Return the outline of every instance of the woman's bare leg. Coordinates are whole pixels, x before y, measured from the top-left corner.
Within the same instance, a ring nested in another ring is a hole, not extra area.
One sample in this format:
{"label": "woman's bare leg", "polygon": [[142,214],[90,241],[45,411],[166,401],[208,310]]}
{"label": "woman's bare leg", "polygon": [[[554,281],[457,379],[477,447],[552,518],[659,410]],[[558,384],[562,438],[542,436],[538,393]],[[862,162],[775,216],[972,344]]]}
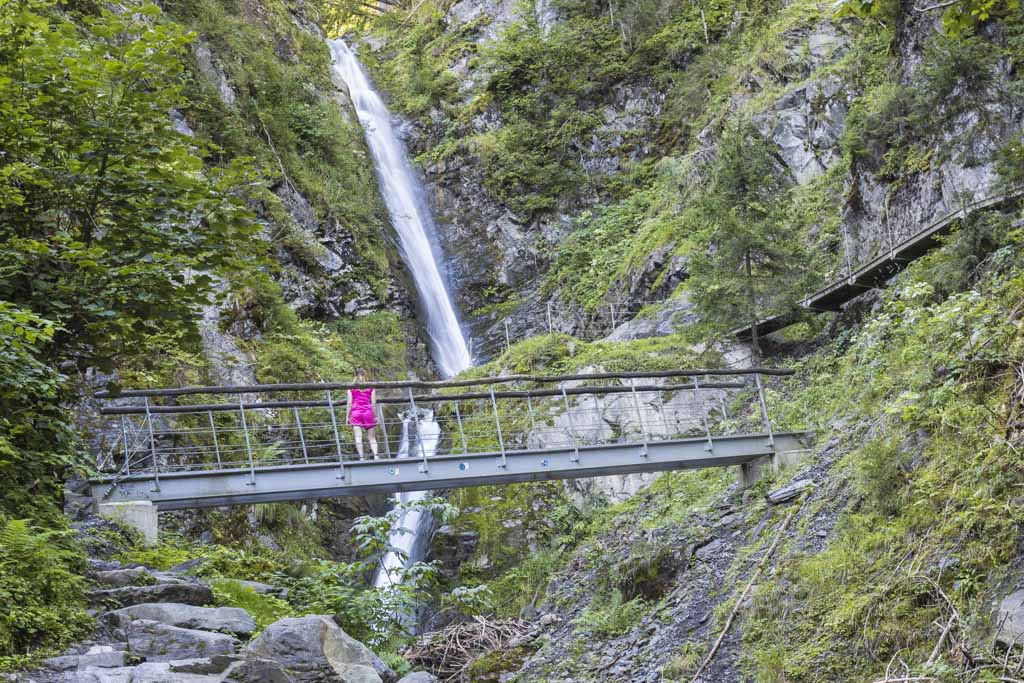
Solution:
{"label": "woman's bare leg", "polygon": [[353,426],[354,440],[357,452],[359,459],[363,459],[364,451],[362,436],[362,428],[358,426]]}
{"label": "woman's bare leg", "polygon": [[367,436],[369,441],[370,449],[375,459],[378,457],[378,445],[375,432],[375,427],[371,427],[367,429]]}

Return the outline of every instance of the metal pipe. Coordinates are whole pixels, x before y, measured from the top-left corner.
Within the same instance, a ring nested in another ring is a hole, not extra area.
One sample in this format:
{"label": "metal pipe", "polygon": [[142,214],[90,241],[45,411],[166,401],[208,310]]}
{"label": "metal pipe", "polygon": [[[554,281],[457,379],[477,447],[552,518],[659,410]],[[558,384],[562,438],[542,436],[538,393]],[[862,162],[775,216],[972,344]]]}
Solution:
{"label": "metal pipe", "polygon": [[298,433],[300,440],[304,460],[307,464],[309,461],[309,457],[305,438],[299,412],[297,407],[293,407],[293,413],[296,423]]}
{"label": "metal pipe", "polygon": [[491,403],[501,455],[499,467],[504,468],[507,466],[507,456],[496,403],[492,385],[491,390]]}
{"label": "metal pipe", "polygon": [[463,454],[468,454],[468,448],[462,419],[460,409],[460,405],[457,400],[454,405],[460,437]]}
{"label": "metal pipe", "polygon": [[240,417],[245,440],[248,462],[250,470],[250,478],[249,485],[255,485],[255,472],[253,456],[251,445],[250,437],[245,416],[245,408],[240,396],[239,398],[239,405]]}
{"label": "metal pipe", "polygon": [[565,405],[567,418],[569,423],[570,433],[573,444],[573,454],[570,459],[573,462],[579,462],[579,445],[577,437],[571,409],[565,389],[564,384],[561,387],[563,400]]}
{"label": "metal pipe", "polygon": [[528,395],[527,400],[528,413],[530,421],[531,427],[531,432],[536,432],[536,428],[535,417],[532,402],[532,397]]}
{"label": "metal pipe", "polygon": [[511,346],[508,321],[507,317],[504,321],[504,329],[506,344],[506,352],[510,352]]}
{"label": "metal pipe", "polygon": [[[155,414],[197,413],[208,411],[235,410],[235,404],[225,403],[206,404],[171,406],[155,406],[150,409]],[[244,404],[247,410],[328,407],[328,401],[267,401]],[[479,399],[489,399],[490,392],[471,392],[456,394],[428,394],[416,396],[417,400],[429,403],[439,403]],[[520,390],[495,391],[496,398],[537,398],[562,396],[562,391],[558,389]],[[601,395],[631,392],[629,386],[597,386],[595,387],[576,387],[565,390],[568,395]],[[143,414],[145,409],[135,406],[129,407],[117,406],[108,408],[102,408],[100,412],[105,415],[120,415]],[[703,388],[726,389],[744,389],[749,385],[741,382],[717,382],[703,384]],[[656,391],[666,387],[662,385],[642,385],[636,387],[638,391]],[[378,404],[394,404],[405,403],[408,399],[388,398],[378,400]],[[672,385],[672,390],[684,390],[694,388],[691,382],[687,384]]]}
{"label": "metal pipe", "polygon": [[221,453],[214,419],[212,411],[207,411],[212,436],[214,445],[215,453],[218,469],[222,467],[221,457]]}
{"label": "metal pipe", "polygon": [[337,453],[339,468],[339,473],[337,478],[342,479],[345,477],[345,468],[340,439],[334,407],[332,392],[328,389],[327,397],[333,432],[333,435]]}
{"label": "metal pipe", "polygon": [[719,368],[715,369],[689,369],[650,371],[630,371],[551,376],[517,375],[459,380],[429,381],[415,380],[391,382],[381,382],[374,385],[353,383],[315,383],[226,386],[199,386],[176,388],[113,391],[100,391],[93,395],[98,398],[112,398],[174,396],[197,394],[225,394],[339,390],[375,388],[382,389],[414,387],[428,389],[452,388],[521,382],[530,382],[556,384],[567,381],[604,379],[688,377],[701,376],[736,376],[758,374],[774,376],[787,376],[795,374],[795,370],[780,368],[747,368],[737,369]]}

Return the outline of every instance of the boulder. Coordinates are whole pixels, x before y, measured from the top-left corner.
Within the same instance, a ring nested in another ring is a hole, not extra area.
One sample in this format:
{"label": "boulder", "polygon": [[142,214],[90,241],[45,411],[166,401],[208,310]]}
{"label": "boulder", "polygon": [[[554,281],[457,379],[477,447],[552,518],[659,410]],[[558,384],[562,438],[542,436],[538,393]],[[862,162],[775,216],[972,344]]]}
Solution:
{"label": "boulder", "polygon": [[347,634],[329,616],[316,615],[298,618],[285,618],[270,625],[248,647],[255,656],[276,661],[296,683],[318,683],[322,681],[337,681],[341,683],[391,683],[398,677],[370,649]]}
{"label": "boulder", "polygon": [[416,672],[409,674],[398,681],[398,683],[439,683],[439,679],[435,676],[426,672]]}
{"label": "boulder", "polygon": [[240,655],[216,655],[214,657],[168,661],[169,669],[172,673],[193,674],[219,674],[226,671],[231,666],[243,660]]}
{"label": "boulder", "polygon": [[94,591],[91,596],[94,601],[100,604],[124,607],[148,603],[177,603],[200,606],[209,604],[213,602],[213,594],[210,588],[204,585],[188,583],[178,584],[159,584],[148,586],[132,586]]}
{"label": "boulder", "polygon": [[999,642],[1007,646],[1024,646],[1024,589],[1020,589],[1005,598],[999,604],[995,620],[998,630],[996,638]]}
{"label": "boulder", "polygon": [[229,607],[199,607],[187,604],[171,603],[144,603],[111,611],[110,615],[122,624],[133,621],[146,620],[183,628],[223,632],[246,636],[252,634],[256,628],[254,620],[244,609]]}
{"label": "boulder", "polygon": [[233,654],[240,643],[236,638],[225,634],[176,627],[154,621],[132,621],[126,628],[126,635],[130,653],[154,661],[164,661],[205,658],[217,655]]}
{"label": "boulder", "polygon": [[134,586],[150,585],[156,583],[156,579],[148,570],[143,567],[137,567],[95,572],[94,577],[97,583],[115,588]]}
{"label": "boulder", "polygon": [[244,660],[233,665],[223,674],[223,680],[227,683],[294,683],[295,679],[288,675],[277,662],[250,656]]}

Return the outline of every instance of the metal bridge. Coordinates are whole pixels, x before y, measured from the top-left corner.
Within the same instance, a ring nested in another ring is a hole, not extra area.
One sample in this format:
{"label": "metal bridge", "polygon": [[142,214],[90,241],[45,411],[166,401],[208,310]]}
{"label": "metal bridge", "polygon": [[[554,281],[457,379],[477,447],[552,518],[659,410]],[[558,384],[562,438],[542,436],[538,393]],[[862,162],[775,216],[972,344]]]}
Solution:
{"label": "metal bridge", "polygon": [[[815,293],[799,302],[797,309],[757,321],[756,326],[759,336],[770,334],[796,323],[801,318],[799,308],[819,312],[840,311],[842,305],[872,289],[878,288],[913,262],[941,244],[941,237],[950,233],[959,220],[966,219],[971,213],[996,207],[1024,195],[1024,188],[1019,187],[962,205],[961,208],[937,219],[901,243],[890,243],[884,252],[856,269],[848,266],[846,275],[834,281]],[[752,326],[748,324],[732,330],[730,334],[742,340],[749,340],[752,336]]]}
{"label": "metal bridge", "polygon": [[347,390],[366,385],[329,383],[159,389],[101,392],[101,414],[110,419],[107,443],[101,447],[91,491],[98,502],[150,501],[165,510],[445,488],[747,464],[770,456],[803,449],[801,432],[774,432],[771,426],[764,382],[793,374],[791,370],[753,368],[604,373],[556,376],[510,376],[439,382],[412,381],[376,383],[379,459],[356,460],[351,431],[344,423]]}

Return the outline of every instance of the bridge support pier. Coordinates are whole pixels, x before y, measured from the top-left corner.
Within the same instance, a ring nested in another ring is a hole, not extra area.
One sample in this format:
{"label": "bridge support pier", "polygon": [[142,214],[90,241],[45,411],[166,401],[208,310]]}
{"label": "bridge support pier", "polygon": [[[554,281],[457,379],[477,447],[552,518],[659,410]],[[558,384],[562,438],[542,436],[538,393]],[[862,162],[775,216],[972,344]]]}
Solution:
{"label": "bridge support pier", "polygon": [[800,450],[786,450],[777,452],[740,465],[737,477],[737,483],[741,489],[750,488],[766,475],[777,473],[782,468],[801,463],[810,451],[802,449]]}
{"label": "bridge support pier", "polygon": [[157,506],[150,501],[129,501],[125,502],[106,502],[97,504],[97,511],[100,516],[108,520],[115,522],[139,532],[146,546],[156,545],[158,541],[158,513]]}

